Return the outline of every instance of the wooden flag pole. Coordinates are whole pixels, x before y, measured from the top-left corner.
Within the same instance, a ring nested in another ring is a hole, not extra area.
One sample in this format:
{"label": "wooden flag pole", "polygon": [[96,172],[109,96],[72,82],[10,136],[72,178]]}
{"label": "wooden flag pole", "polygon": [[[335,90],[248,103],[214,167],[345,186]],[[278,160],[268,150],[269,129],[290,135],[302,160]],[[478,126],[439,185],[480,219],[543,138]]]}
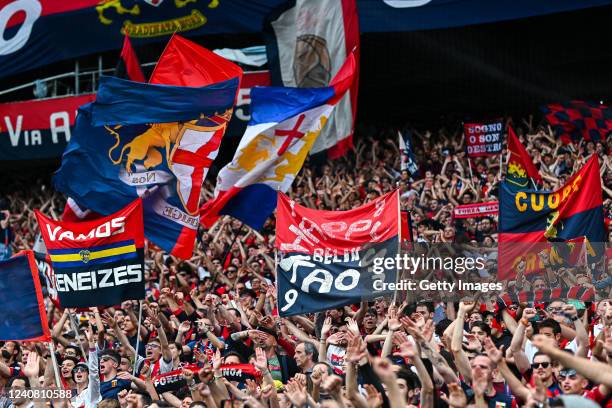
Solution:
{"label": "wooden flag pole", "polygon": [[[401,207],[399,189],[396,190],[397,200],[397,205],[398,227],[398,250],[397,254],[401,257],[401,245],[402,241],[401,236],[402,236],[401,231],[402,226],[401,215]],[[396,268],[396,277],[395,282],[396,284],[393,299],[393,304],[395,304],[397,300],[398,290],[398,284],[400,277],[400,271],[399,273],[400,268]]]}
{"label": "wooden flag pole", "polygon": [[70,324],[72,328],[75,333],[75,339],[81,351],[83,359],[84,359],[86,363],[88,360],[87,355],[80,339],[79,331],[78,330],[78,326],[76,323],[76,316],[68,310],[68,312]]}
{"label": "wooden flag pole", "polygon": [[471,160],[468,156],[468,166],[470,174],[470,183],[474,182],[473,181],[473,177],[472,166]]}
{"label": "wooden flag pole", "polygon": [[143,301],[139,299],[139,315],[138,320],[137,335],[135,353],[134,363],[133,370],[133,376],[136,376],[136,372],[137,368],[139,354],[140,338],[141,331],[142,317]]}
{"label": "wooden flag pole", "polygon": [[49,349],[51,356],[52,363],[56,382],[56,385],[58,389],[62,389],[62,384],[60,378],[59,368],[58,367],[57,360],[54,349],[54,344],[52,339],[48,344]]}

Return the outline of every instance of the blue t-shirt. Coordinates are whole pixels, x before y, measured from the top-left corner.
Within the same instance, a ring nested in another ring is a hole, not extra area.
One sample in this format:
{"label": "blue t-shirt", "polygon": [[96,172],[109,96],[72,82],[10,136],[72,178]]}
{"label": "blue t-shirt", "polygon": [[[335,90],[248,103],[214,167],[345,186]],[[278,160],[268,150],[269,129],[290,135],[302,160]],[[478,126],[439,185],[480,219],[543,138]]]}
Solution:
{"label": "blue t-shirt", "polygon": [[100,390],[102,399],[118,399],[118,393],[124,389],[129,391],[131,388],[131,380],[119,379],[115,377],[114,379],[100,383]]}

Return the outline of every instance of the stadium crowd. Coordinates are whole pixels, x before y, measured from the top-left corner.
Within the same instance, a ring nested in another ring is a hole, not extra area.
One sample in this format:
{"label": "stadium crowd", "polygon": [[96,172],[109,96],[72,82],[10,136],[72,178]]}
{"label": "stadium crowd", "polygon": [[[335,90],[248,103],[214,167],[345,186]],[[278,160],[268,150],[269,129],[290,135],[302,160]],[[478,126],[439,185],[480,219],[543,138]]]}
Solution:
{"label": "stadium crowd", "polygon": [[[48,301],[47,310],[63,389],[74,391],[72,400],[33,401],[21,395],[7,395],[8,391],[33,387],[56,388],[53,364],[47,344],[6,342],[1,346],[0,381],[6,395],[0,398],[0,408],[31,406],[125,408],[162,407],[357,407],[548,407],[612,407],[612,284],[599,284],[597,302],[555,299],[540,303],[516,303],[482,299],[442,302],[395,303],[388,297],[311,315],[280,318],[277,314],[274,260],[275,219],[270,219],[262,231],[253,231],[239,221],[224,216],[211,230],[201,231],[194,257],[186,262],[167,256],[150,242],[147,248],[146,291],[139,339],[137,300],[102,310],[61,310]],[[308,208],[348,210],[399,187],[402,207],[411,212],[413,240],[423,242],[465,242],[494,248],[497,241],[497,217],[454,219],[453,210],[456,205],[496,200],[501,174],[499,156],[473,159],[470,171],[461,131],[413,132],[419,174],[401,171],[396,130],[361,130],[353,153],[320,166],[306,162],[288,195]],[[606,218],[612,211],[612,140],[564,145],[545,127],[536,127],[528,120],[514,125],[544,180],[543,190],[558,188],[594,154],[599,155]],[[33,248],[37,230],[34,208],[58,218],[64,207],[64,199],[44,182],[31,180],[29,184],[5,184],[0,223],[0,259],[20,250]],[[530,278],[522,289],[539,289],[543,282]],[[207,180],[203,200],[211,199],[214,185]]]}

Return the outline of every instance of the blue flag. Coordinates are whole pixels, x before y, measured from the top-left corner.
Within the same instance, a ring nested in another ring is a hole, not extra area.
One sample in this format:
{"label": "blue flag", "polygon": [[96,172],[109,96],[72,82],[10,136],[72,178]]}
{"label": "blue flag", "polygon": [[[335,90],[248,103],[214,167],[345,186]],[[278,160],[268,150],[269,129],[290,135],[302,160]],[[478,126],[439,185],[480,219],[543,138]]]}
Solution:
{"label": "blue flag", "polygon": [[145,236],[166,251],[184,259],[191,257],[199,220],[198,213],[201,188],[206,173],[216,154],[231,113],[239,80],[236,78],[204,87],[189,87],[146,84],[110,77],[102,77],[96,101],[80,108],[73,136],[63,156],[62,164],[54,179],[56,189],[71,197],[78,205],[103,215],[115,213],[139,197],[143,197],[144,224]]}
{"label": "blue flag", "polygon": [[25,251],[5,261],[0,262],[0,310],[0,341],[49,341],[51,337],[45,311],[44,302],[35,259],[32,251]]}

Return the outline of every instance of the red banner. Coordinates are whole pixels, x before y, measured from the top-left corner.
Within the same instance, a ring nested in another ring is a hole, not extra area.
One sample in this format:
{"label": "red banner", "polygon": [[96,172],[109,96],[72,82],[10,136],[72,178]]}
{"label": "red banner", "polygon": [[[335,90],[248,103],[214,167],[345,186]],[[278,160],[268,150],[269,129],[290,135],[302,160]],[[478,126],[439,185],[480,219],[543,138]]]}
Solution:
{"label": "red banner", "polygon": [[61,156],[71,136],[71,129],[74,123],[79,106],[89,103],[95,99],[95,93],[86,95],[0,104],[0,160],[28,160],[52,158]]}
{"label": "red banner", "polygon": [[313,254],[317,250],[324,248],[330,248],[342,250],[351,250],[359,248],[368,243],[383,242],[399,234],[399,207],[398,192],[394,191],[358,208],[346,211],[326,211],[311,209],[299,205],[281,192],[278,196],[276,238],[275,246],[283,252],[301,252]]}
{"label": "red banner", "polygon": [[[70,139],[72,130],[79,107],[95,100],[95,94],[84,95],[0,104],[0,161],[51,159],[61,157]],[[228,125],[227,135],[238,137],[242,135],[250,118],[250,91],[255,86],[270,86],[270,71],[265,71],[245,72],[242,79],[233,116]]]}
{"label": "red banner", "polygon": [[495,202],[486,202],[470,204],[456,206],[453,213],[453,217],[458,219],[469,218],[473,218],[497,215],[499,210],[499,204],[496,200]]}
{"label": "red banner", "polygon": [[464,124],[464,133],[466,141],[467,153],[469,157],[474,157],[495,155],[501,153],[502,149],[502,142],[503,120],[497,120],[492,122],[472,123],[468,123]]}

